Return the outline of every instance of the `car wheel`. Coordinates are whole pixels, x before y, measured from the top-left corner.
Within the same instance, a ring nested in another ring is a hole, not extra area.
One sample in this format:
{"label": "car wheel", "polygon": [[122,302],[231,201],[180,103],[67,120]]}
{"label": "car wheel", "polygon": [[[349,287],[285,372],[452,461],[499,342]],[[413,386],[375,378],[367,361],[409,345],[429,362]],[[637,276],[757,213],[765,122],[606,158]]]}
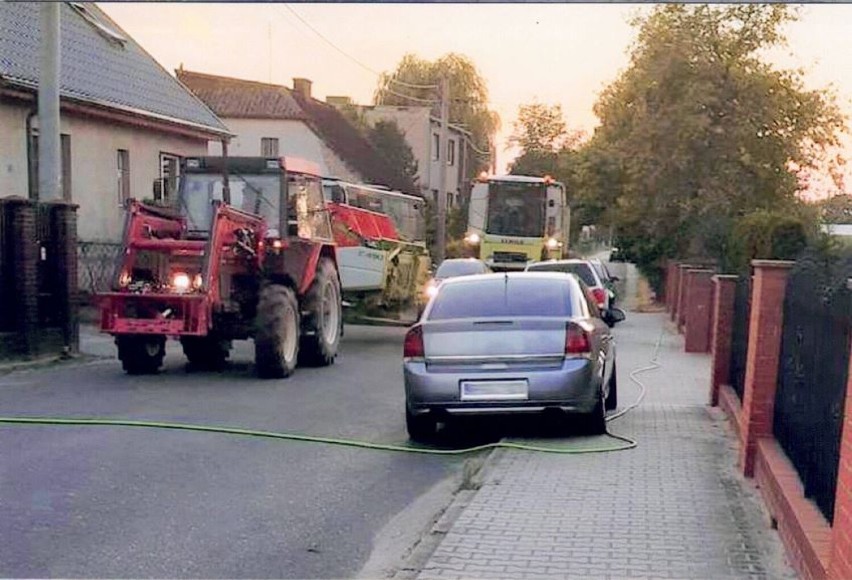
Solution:
{"label": "car wheel", "polygon": [[593,410],[588,417],[588,433],[594,435],[601,435],[606,433],[606,409],[602,390],[598,401]]}
{"label": "car wheel", "polygon": [[410,439],[415,442],[428,442],[434,438],[436,430],[436,422],[429,414],[415,415],[406,407],[406,428]]}
{"label": "car wheel", "polygon": [[617,368],[615,362],[613,362],[612,374],[609,383],[609,391],[605,401],[605,408],[607,411],[616,409],[618,404],[617,389]]}

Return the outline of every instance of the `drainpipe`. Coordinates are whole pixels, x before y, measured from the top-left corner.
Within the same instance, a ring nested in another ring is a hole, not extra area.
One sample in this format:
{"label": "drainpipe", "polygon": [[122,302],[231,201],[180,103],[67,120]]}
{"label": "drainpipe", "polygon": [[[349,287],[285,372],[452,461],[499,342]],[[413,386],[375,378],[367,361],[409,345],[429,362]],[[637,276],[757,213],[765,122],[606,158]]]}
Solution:
{"label": "drainpipe", "polygon": [[37,193],[38,175],[36,171],[34,171],[35,167],[36,153],[34,143],[32,126],[33,120],[37,115],[38,112],[37,105],[33,105],[30,111],[27,115],[25,125],[28,166],[28,195],[29,199],[34,200],[38,199]]}
{"label": "drainpipe", "polygon": [[223,188],[223,203],[230,205],[231,203],[228,169],[227,163],[228,163],[228,138],[222,138],[222,155],[223,159],[222,166]]}

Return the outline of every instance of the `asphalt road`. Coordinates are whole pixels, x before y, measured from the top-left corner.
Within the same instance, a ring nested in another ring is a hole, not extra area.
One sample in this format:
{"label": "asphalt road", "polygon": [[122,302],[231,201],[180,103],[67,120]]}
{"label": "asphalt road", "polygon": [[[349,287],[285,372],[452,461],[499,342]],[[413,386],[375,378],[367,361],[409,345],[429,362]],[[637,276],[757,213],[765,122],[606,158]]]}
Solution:
{"label": "asphalt road", "polygon": [[[192,432],[101,427],[0,426],[0,577],[120,577],[291,578],[346,577],[357,573],[370,556],[375,536],[388,521],[433,487],[460,473],[463,458],[413,455]],[[238,343],[229,369],[222,373],[188,373],[178,347],[171,346],[163,373],[155,376],[133,377],[124,375],[117,360],[17,372],[0,376],[0,415],[113,417],[199,423],[401,443],[405,442],[400,358],[403,329],[349,327],[336,365],[323,369],[300,369],[289,380],[260,381],[251,374],[252,343]]]}

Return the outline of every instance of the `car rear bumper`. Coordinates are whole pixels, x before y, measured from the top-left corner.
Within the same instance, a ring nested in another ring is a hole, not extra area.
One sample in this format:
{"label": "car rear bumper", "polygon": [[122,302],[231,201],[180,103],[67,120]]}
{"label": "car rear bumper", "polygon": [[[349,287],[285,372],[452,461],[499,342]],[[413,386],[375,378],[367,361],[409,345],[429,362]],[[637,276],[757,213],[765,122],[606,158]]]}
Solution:
{"label": "car rear bumper", "polygon": [[[458,415],[533,413],[554,409],[568,412],[587,413],[593,411],[600,397],[601,377],[597,374],[591,361],[587,359],[565,359],[560,368],[541,370],[517,370],[472,372],[432,372],[424,362],[404,362],[404,377],[407,407],[413,414],[434,413]],[[466,381],[486,381],[491,380],[527,380],[528,396],[523,400],[490,400],[462,401],[461,396],[461,382]]]}

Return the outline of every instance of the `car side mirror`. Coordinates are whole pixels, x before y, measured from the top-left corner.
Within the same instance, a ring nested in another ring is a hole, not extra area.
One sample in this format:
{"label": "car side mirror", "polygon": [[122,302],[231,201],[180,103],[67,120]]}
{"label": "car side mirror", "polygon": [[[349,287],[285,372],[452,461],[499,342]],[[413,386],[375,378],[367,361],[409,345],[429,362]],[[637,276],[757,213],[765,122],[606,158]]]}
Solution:
{"label": "car side mirror", "polygon": [[610,276],[610,280],[613,282],[619,282],[620,280],[620,278],[616,276]]}
{"label": "car side mirror", "polygon": [[612,308],[607,310],[602,313],[602,317],[604,321],[611,327],[618,323],[623,321],[626,319],[626,315],[622,309],[616,308]]}

